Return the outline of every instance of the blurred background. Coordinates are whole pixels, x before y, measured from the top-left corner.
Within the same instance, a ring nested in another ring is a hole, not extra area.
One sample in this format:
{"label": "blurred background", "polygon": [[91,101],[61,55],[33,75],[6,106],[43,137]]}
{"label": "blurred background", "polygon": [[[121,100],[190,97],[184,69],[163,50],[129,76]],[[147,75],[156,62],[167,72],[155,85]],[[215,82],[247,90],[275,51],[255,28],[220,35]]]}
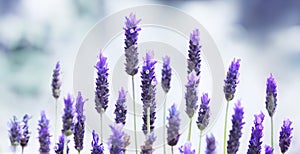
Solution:
{"label": "blurred background", "polygon": [[[171,6],[179,9],[198,20],[209,32],[218,47],[227,71],[228,65],[234,57],[241,58],[241,74],[236,96],[241,100],[244,107],[246,124],[244,126],[239,153],[245,153],[250,136],[253,119],[253,114],[257,114],[261,111],[265,112],[265,85],[267,77],[272,73],[278,83],[278,104],[275,116],[275,143],[278,143],[280,127],[284,119],[289,118],[293,122],[294,132],[292,145],[288,153],[296,154],[300,153],[300,148],[295,145],[300,139],[299,131],[300,127],[298,96],[300,92],[300,47],[299,43],[300,29],[300,0],[275,0],[271,1],[253,0],[231,0],[227,1],[217,0],[190,1],[184,0],[169,0],[159,1],[151,0],[137,1],[131,0],[126,2],[113,0],[108,1],[94,0],[87,2],[83,0],[46,0],[42,1],[34,0],[0,0],[0,133],[1,140],[0,145],[0,153],[9,153],[8,122],[15,114],[20,120],[25,113],[32,114],[32,119],[30,123],[32,135],[27,151],[37,151],[38,147],[36,126],[41,110],[54,111],[49,106],[53,106],[54,100],[51,95],[51,90],[50,86],[52,71],[56,61],[60,61],[63,68],[62,77],[63,81],[62,94],[72,91],[72,78],[75,58],[81,42],[89,30],[99,21],[105,17],[126,8],[147,4],[159,4]],[[223,116],[220,117],[211,131],[217,137],[218,147],[218,153],[222,153],[222,132],[219,128],[223,128]],[[271,121],[266,117],[264,122],[265,128],[264,132],[263,145],[270,143],[269,125]],[[89,153],[91,136],[87,135],[84,153]],[[197,148],[197,143],[192,147]],[[275,150],[279,151],[278,145]],[[53,115],[48,116],[53,119]]]}

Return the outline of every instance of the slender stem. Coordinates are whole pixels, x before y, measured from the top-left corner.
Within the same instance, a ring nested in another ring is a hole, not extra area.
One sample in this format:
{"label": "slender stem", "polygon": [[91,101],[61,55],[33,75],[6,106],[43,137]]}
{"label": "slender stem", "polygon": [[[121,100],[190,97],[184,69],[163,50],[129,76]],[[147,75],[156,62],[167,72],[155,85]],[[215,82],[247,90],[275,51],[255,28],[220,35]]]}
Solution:
{"label": "slender stem", "polygon": [[150,107],[148,107],[147,110],[147,134],[151,133],[150,132]]}
{"label": "slender stem", "polygon": [[202,136],[202,130],[200,130],[200,135],[198,149],[198,154],[200,154],[201,150],[201,146]]}
{"label": "slender stem", "polygon": [[224,131],[224,135],[223,139],[224,137],[223,148],[223,153],[226,154],[227,150],[226,152],[226,144],[227,130],[227,121],[228,117],[227,119],[228,115],[229,103],[229,101],[227,101],[226,108],[225,118]]}
{"label": "slender stem", "polygon": [[165,138],[166,130],[166,109],[167,97],[167,93],[165,93],[164,109],[163,114],[163,140],[164,150],[164,154],[166,154],[166,136]]}
{"label": "slender stem", "polygon": [[273,133],[273,117],[271,117],[271,146],[274,150],[274,141],[273,136],[274,138]]}
{"label": "slender stem", "polygon": [[172,154],[174,154],[173,146],[171,146],[171,150]]}
{"label": "slender stem", "polygon": [[192,118],[190,118],[189,128],[188,137],[188,141],[190,141],[191,137],[192,123]]}
{"label": "slender stem", "polygon": [[64,135],[64,141],[63,150],[63,154],[67,154],[67,137],[68,136]]}
{"label": "slender stem", "polygon": [[78,151],[78,154],[80,154],[80,151]]}
{"label": "slender stem", "polygon": [[100,114],[100,129],[101,139],[101,143],[103,143],[103,122],[102,111]]}
{"label": "slender stem", "polygon": [[135,101],[135,95],[134,80],[134,76],[132,76],[132,90],[133,100],[133,104],[134,118],[134,132],[135,146],[136,154],[138,154],[137,142],[137,138],[136,123],[136,116]]}
{"label": "slender stem", "polygon": [[55,121],[54,126],[55,124],[54,129],[54,141],[56,141],[57,137],[57,114],[58,110],[57,112],[58,108],[57,110],[58,99],[56,99],[55,104]]}
{"label": "slender stem", "polygon": [[22,147],[22,154],[24,154],[24,147]]}

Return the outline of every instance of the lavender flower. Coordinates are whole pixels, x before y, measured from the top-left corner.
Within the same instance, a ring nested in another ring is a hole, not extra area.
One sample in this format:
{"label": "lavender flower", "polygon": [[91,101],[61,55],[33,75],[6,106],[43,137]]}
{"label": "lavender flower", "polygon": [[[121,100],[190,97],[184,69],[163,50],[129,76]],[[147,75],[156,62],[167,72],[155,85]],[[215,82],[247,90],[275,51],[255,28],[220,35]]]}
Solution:
{"label": "lavender flower", "polygon": [[262,141],[260,141],[263,135],[263,128],[264,128],[262,124],[264,119],[264,114],[262,113],[258,114],[260,115],[255,115],[254,126],[252,129],[251,138],[249,142],[249,148],[247,154],[254,154],[261,153],[261,147]]}
{"label": "lavender flower", "polygon": [[179,139],[180,135],[179,133],[180,125],[179,111],[176,108],[175,104],[173,104],[169,110],[169,117],[167,117],[169,123],[167,127],[167,139],[168,145],[173,146],[175,146],[177,143]]}
{"label": "lavender flower", "polygon": [[83,113],[84,109],[84,104],[86,100],[88,99],[84,100],[81,94],[81,92],[78,92],[78,93],[76,101],[75,111],[77,115],[76,116],[76,121],[74,125],[74,135],[75,149],[80,152],[83,148],[83,143],[85,128],[85,117]]}
{"label": "lavender flower", "polygon": [[64,100],[65,107],[64,109],[64,113],[62,117],[63,124],[63,128],[62,131],[66,136],[70,136],[72,133],[74,128],[73,119],[74,115],[73,102],[72,97],[69,93],[68,95]]}
{"label": "lavender flower", "polygon": [[54,71],[53,69],[52,81],[52,85],[51,83],[52,89],[52,94],[55,99],[58,99],[60,95],[60,93],[61,81],[59,77],[60,75],[60,64],[61,63],[57,62]]}
{"label": "lavender flower", "polygon": [[240,59],[234,60],[236,59],[234,59],[231,64],[228,70],[226,80],[223,81],[225,82],[224,89],[225,97],[227,101],[231,101],[234,97],[234,94],[236,90],[236,87],[239,82],[238,78],[239,76],[239,71],[238,73],[240,66]]}
{"label": "lavender flower", "polygon": [[200,56],[200,50],[201,46],[199,44],[200,39],[199,35],[199,31],[200,30],[196,29],[190,34],[189,48],[188,53],[188,57],[189,57],[187,61],[188,61],[188,71],[189,75],[192,71],[195,71],[197,76],[201,75],[200,74],[201,61]]}
{"label": "lavender flower", "polygon": [[195,150],[192,149],[192,143],[190,142],[186,142],[184,146],[182,146],[179,148],[179,152],[182,154],[195,154]]}
{"label": "lavender flower", "polygon": [[21,128],[20,123],[15,115],[14,117],[13,115],[13,118],[9,124],[10,129],[9,132],[9,138],[12,146],[16,146],[19,145],[21,136],[22,135],[21,132]]}
{"label": "lavender flower", "polygon": [[151,154],[154,152],[153,145],[154,141],[155,143],[156,137],[154,133],[155,132],[150,132],[152,133],[147,134],[146,138],[145,145],[143,145],[141,146],[141,150],[140,154]]}
{"label": "lavender flower", "polygon": [[100,52],[99,59],[95,67],[97,70],[96,86],[95,97],[95,108],[97,111],[97,112],[101,114],[101,113],[105,112],[105,111],[108,106],[108,98],[109,94],[108,83],[108,79],[107,81],[108,75],[107,58],[103,56],[102,52]]}
{"label": "lavender flower", "polygon": [[20,144],[22,147],[23,149],[26,145],[27,146],[30,136],[29,134],[30,134],[29,130],[27,129],[29,128],[28,125],[28,121],[30,118],[30,116],[26,114],[25,114],[23,118],[21,132]]}
{"label": "lavender flower", "polygon": [[143,103],[143,125],[142,129],[145,135],[146,133],[147,135],[147,109],[150,108],[150,132],[152,132],[154,128],[154,124],[156,117],[155,118],[156,111],[155,113],[156,105],[155,97],[156,93],[156,87],[157,81],[155,77],[154,66],[156,63],[155,59],[154,61],[153,58],[154,54],[153,51],[149,51],[146,53],[146,57],[144,59],[144,65],[142,69],[141,76],[142,81],[141,88],[142,88],[141,99]]}
{"label": "lavender flower", "polygon": [[273,154],[273,148],[269,146],[266,145],[265,148],[265,154]]}
{"label": "lavender flower", "polygon": [[232,129],[230,130],[229,139],[227,142],[227,153],[229,154],[233,154],[237,153],[238,150],[240,145],[239,139],[241,138],[242,134],[242,129],[245,122],[243,122],[243,118],[244,112],[242,107],[240,101],[239,101],[235,104],[234,113],[232,116]]}
{"label": "lavender flower", "polygon": [[41,119],[39,121],[39,129],[38,127],[39,134],[39,138],[38,136],[39,140],[40,146],[39,150],[40,154],[49,154],[50,152],[50,140],[49,125],[49,121],[46,116],[44,111],[42,111],[41,114]]}
{"label": "lavender flower", "polygon": [[266,97],[266,108],[270,117],[272,117],[274,114],[277,104],[276,101],[277,103],[277,89],[276,91],[277,86],[275,80],[272,75],[271,73],[270,76],[267,80]]}
{"label": "lavender flower", "polygon": [[124,125],[121,123],[117,124],[113,125],[115,126],[110,126],[112,133],[112,134],[108,140],[108,145],[110,150],[110,154],[119,154],[125,152],[125,143],[124,138],[125,134],[123,130],[122,130]]}
{"label": "lavender flower", "polygon": [[201,98],[201,103],[198,114],[198,121],[196,122],[199,129],[202,131],[207,127],[209,123],[210,113],[210,109],[209,105],[210,99],[208,98],[208,94],[206,93],[204,93]]}
{"label": "lavender flower", "polygon": [[136,26],[142,20],[140,19],[137,20],[135,14],[132,13],[128,16],[130,17],[125,17],[126,19],[125,26],[127,27],[123,28],[125,31],[125,55],[126,59],[125,68],[126,71],[129,75],[134,76],[138,71],[138,56],[137,47],[138,31],[140,31],[142,29]]}
{"label": "lavender flower", "polygon": [[209,137],[207,134],[206,138],[206,142],[207,144],[205,153],[208,154],[216,154],[216,144],[215,137],[211,134]]}
{"label": "lavender flower", "polygon": [[285,153],[288,149],[291,143],[292,136],[291,135],[293,128],[291,128],[291,126],[292,122],[288,119],[286,119],[285,121],[284,119],[283,126],[281,128],[279,140],[279,145],[282,153]]}
{"label": "lavender flower", "polygon": [[195,72],[191,72],[188,76],[188,83],[185,85],[187,90],[185,95],[186,103],[186,112],[190,119],[191,118],[192,118],[194,114],[198,107],[197,103],[198,99],[198,93],[197,91],[199,80],[198,76],[195,75]]}
{"label": "lavender flower", "polygon": [[[68,138],[65,138],[64,134],[62,134],[59,139],[59,141],[55,147],[54,150],[56,154],[64,154],[63,151],[64,153],[63,149],[64,151],[64,145],[65,139],[66,139]],[[69,153],[69,147],[68,146],[69,140],[67,140],[66,144],[67,148],[66,146],[67,150],[67,154]]]}
{"label": "lavender flower", "polygon": [[124,126],[126,122],[127,107],[125,103],[126,101],[126,91],[122,88],[124,87],[122,87],[119,92],[119,96],[115,106],[116,107],[114,112],[116,115],[115,122],[118,123],[122,123]]}
{"label": "lavender flower", "polygon": [[92,144],[92,147],[91,154],[104,154],[104,148],[102,142],[100,145],[99,142],[99,137],[97,133],[93,130],[92,134],[93,136],[93,140],[91,144]]}
{"label": "lavender flower", "polygon": [[162,78],[161,85],[163,89],[165,92],[166,94],[169,91],[170,87],[171,76],[172,74],[172,70],[170,66],[170,58],[171,57],[167,56],[163,58],[163,63],[162,74]]}

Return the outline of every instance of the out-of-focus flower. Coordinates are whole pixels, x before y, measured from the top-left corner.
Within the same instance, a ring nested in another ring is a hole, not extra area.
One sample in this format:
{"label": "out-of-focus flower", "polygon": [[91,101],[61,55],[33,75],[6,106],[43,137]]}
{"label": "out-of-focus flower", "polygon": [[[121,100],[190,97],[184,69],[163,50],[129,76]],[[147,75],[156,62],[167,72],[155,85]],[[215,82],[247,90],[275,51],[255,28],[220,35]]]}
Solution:
{"label": "out-of-focus flower", "polygon": [[208,98],[208,94],[206,93],[204,93],[201,98],[201,102],[198,114],[198,119],[196,123],[197,123],[198,128],[202,131],[208,126],[210,117],[210,109],[209,105],[210,99]]}
{"label": "out-of-focus flower", "polygon": [[264,128],[262,124],[265,116],[264,115],[263,113],[258,114],[260,115],[255,115],[254,126],[253,128],[252,126],[252,131],[251,136],[248,147],[249,147],[247,153],[248,154],[254,154],[261,153],[261,146],[262,142],[261,139],[263,135],[263,128]]}
{"label": "out-of-focus flower", "polygon": [[104,148],[102,142],[100,145],[99,142],[99,137],[97,133],[93,130],[92,134],[93,136],[93,140],[91,144],[92,146],[91,154],[103,154],[104,152]]}
{"label": "out-of-focus flower", "polygon": [[38,127],[39,134],[39,138],[38,136],[39,140],[40,146],[39,150],[40,154],[49,154],[50,152],[50,136],[51,136],[49,132],[49,120],[48,120],[44,111],[42,111],[41,114],[41,119],[39,121],[39,129]]}
{"label": "out-of-focus flower", "polygon": [[239,101],[235,104],[234,113],[232,116],[232,129],[230,130],[229,139],[227,142],[227,153],[229,154],[233,154],[237,153],[238,150],[240,145],[240,141],[239,141],[242,135],[242,129],[245,122],[243,122],[243,118],[244,112],[242,107],[240,101]]}
{"label": "out-of-focus flower", "polygon": [[292,122],[288,119],[286,119],[285,121],[284,119],[283,126],[281,128],[279,140],[279,145],[282,153],[285,153],[288,149],[291,143],[292,136],[291,135],[293,128],[291,126]]}
{"label": "out-of-focus flower", "polygon": [[181,121],[179,117],[179,112],[176,108],[175,104],[173,104],[169,110],[169,117],[167,117],[168,123],[169,121],[167,128],[167,139],[168,145],[173,146],[175,146],[176,145],[178,141],[180,136],[179,132],[180,126],[180,121]]}
{"label": "out-of-focus flower", "polygon": [[117,101],[115,105],[115,107],[116,107],[114,112],[116,116],[115,121],[117,123],[121,123],[125,125],[126,121],[127,107],[125,103],[126,101],[126,92],[123,87],[122,87],[119,92],[118,100]]}
{"label": "out-of-focus flower", "polygon": [[125,134],[123,130],[123,126],[125,126],[121,123],[117,124],[116,124],[112,126],[110,126],[112,133],[112,134],[108,140],[108,144],[110,151],[111,154],[119,154],[125,152],[125,143],[124,138]]}
{"label": "out-of-focus flower", "polygon": [[265,154],[273,154],[273,148],[267,145],[265,147]]}
{"label": "out-of-focus flower", "polygon": [[60,95],[60,89],[61,85],[60,74],[61,73],[60,70],[61,72],[60,68],[61,70],[60,64],[61,63],[57,62],[54,71],[53,69],[52,82],[51,84],[52,88],[52,94],[55,99],[58,99]]}
{"label": "out-of-focus flower", "polygon": [[182,146],[179,148],[179,152],[182,154],[195,154],[195,150],[193,149],[192,148],[192,143],[190,142],[186,142],[184,146]]}
{"label": "out-of-focus flower", "polygon": [[190,35],[189,48],[188,53],[188,57],[189,57],[187,61],[188,63],[188,74],[194,71],[198,77],[200,75],[201,59],[200,54],[201,50],[200,49],[201,47],[199,43],[200,41],[199,31],[200,30],[196,29],[195,30],[194,29]]}
{"label": "out-of-focus flower", "polygon": [[154,141],[155,143],[156,137],[154,133],[155,132],[150,132],[152,133],[147,134],[146,138],[145,145],[143,145],[141,146],[141,150],[140,154],[151,154],[154,152],[153,145]]}
{"label": "out-of-focus flower", "polygon": [[108,79],[108,74],[107,59],[108,58],[104,57],[102,51],[100,51],[99,60],[96,65],[95,67],[97,70],[96,86],[95,97],[95,108],[97,111],[97,112],[101,114],[101,113],[105,112],[107,107],[108,107],[108,101],[109,91],[108,84],[109,86]]}
{"label": "out-of-focus flower", "polygon": [[69,136],[72,134],[74,128],[74,124],[73,120],[74,116],[73,101],[72,97],[69,93],[68,95],[64,100],[65,107],[64,110],[63,117],[62,115],[63,126],[62,133],[63,131],[64,135]]}
{"label": "out-of-focus flower", "polygon": [[226,80],[223,81],[225,82],[224,89],[225,97],[227,101],[231,101],[234,97],[235,91],[236,91],[236,87],[239,82],[238,78],[239,76],[239,71],[238,73],[240,66],[240,59],[234,59],[231,64],[228,70]]}
{"label": "out-of-focus flower", "polygon": [[[67,138],[66,139],[64,134],[62,134],[59,139],[59,141],[55,147],[54,150],[56,154],[64,154],[64,143]],[[67,145],[66,149],[67,148],[66,150],[67,154],[69,153],[69,147],[68,146],[69,140],[66,141],[66,147]]]}
{"label": "out-of-focus flower", "polygon": [[125,28],[123,28],[125,31],[125,58],[126,56],[125,70],[128,74],[132,76],[138,73],[138,56],[137,47],[138,31],[140,31],[142,29],[137,26],[141,19],[136,19],[136,18],[135,14],[131,13],[128,17],[124,17],[126,18],[125,24]]}
{"label": "out-of-focus flower", "polygon": [[170,66],[170,58],[171,57],[167,56],[163,58],[163,62],[162,75],[162,79],[161,84],[162,88],[166,93],[168,92],[170,88],[170,84],[171,80],[172,70]]}
{"label": "out-of-focus flower", "polygon": [[207,134],[206,138],[206,142],[207,144],[205,153],[208,154],[216,154],[216,143],[215,138],[213,134],[212,133],[209,137]]}
{"label": "out-of-focus flower", "polygon": [[76,121],[74,125],[74,138],[75,148],[77,151],[81,151],[83,148],[83,143],[85,128],[85,117],[83,113],[84,109],[84,104],[87,99],[84,100],[81,94],[81,92],[78,92],[77,98],[76,101],[75,109],[76,115]]}
{"label": "out-of-focus flower", "polygon": [[274,115],[277,104],[277,88],[276,90],[277,86],[275,80],[272,75],[271,73],[270,76],[267,80],[266,89],[266,108],[270,117],[272,117]]}
{"label": "out-of-focus flower", "polygon": [[190,119],[191,118],[192,118],[194,114],[198,107],[197,103],[198,99],[198,91],[197,91],[199,80],[198,75],[197,77],[194,71],[188,75],[188,83],[184,86],[186,86],[186,92],[185,96],[186,102],[186,112]]}
{"label": "out-of-focus flower", "polygon": [[26,114],[25,114],[22,121],[21,129],[21,133],[20,144],[22,147],[23,149],[26,145],[27,146],[30,136],[29,133],[30,135],[29,129],[28,122],[30,118],[30,116]]}
{"label": "out-of-focus flower", "polygon": [[10,129],[9,130],[9,138],[12,146],[16,146],[20,144],[20,139],[22,134],[21,133],[21,128],[20,123],[15,115],[14,117],[13,115],[13,118],[9,124]]}

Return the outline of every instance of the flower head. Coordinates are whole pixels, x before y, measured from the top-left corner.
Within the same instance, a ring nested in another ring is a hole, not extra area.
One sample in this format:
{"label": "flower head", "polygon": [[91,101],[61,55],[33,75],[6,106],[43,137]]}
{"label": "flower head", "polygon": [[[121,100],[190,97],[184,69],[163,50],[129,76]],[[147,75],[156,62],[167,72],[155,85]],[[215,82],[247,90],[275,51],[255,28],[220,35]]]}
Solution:
{"label": "flower head", "polygon": [[196,121],[198,127],[201,131],[205,129],[208,125],[209,123],[210,113],[210,109],[209,105],[210,99],[208,98],[208,94],[206,93],[204,93],[201,98],[201,103],[198,114],[198,118],[197,123]]}
{"label": "flower head", "polygon": [[264,119],[264,114],[262,113],[258,114],[260,115],[255,115],[254,126],[253,128],[252,126],[252,131],[251,136],[248,147],[248,151],[247,154],[261,153],[261,146],[262,142],[261,139],[263,135],[263,128],[264,128],[262,124]]}
{"label": "flower head", "polygon": [[156,137],[154,133],[155,132],[150,132],[152,133],[147,134],[146,138],[145,145],[143,145],[141,146],[141,150],[140,154],[151,154],[154,152],[153,145],[154,141],[155,143]]}
{"label": "flower head", "polygon": [[200,74],[201,61],[200,52],[201,52],[200,50],[201,46],[199,44],[200,39],[199,35],[199,31],[200,30],[196,29],[190,34],[189,48],[188,53],[188,57],[189,57],[187,61],[188,61],[188,73],[195,71],[196,75],[199,76]]}
{"label": "flower head", "polygon": [[116,116],[115,121],[117,123],[121,123],[125,125],[126,121],[127,107],[125,103],[126,101],[126,92],[123,87],[122,87],[119,92],[119,96],[115,106],[116,107],[114,112]]}
{"label": "flower head", "polygon": [[63,128],[62,131],[66,136],[70,136],[72,134],[74,127],[73,119],[74,117],[73,100],[71,95],[69,93],[68,95],[64,100],[65,107],[64,109],[64,113],[62,117],[63,124]]}
{"label": "flower head", "polygon": [[270,117],[272,117],[274,115],[277,104],[276,101],[277,103],[277,88],[276,90],[277,86],[275,80],[272,75],[271,73],[270,76],[267,80],[266,89],[266,108]]}
{"label": "flower head", "polygon": [[126,21],[125,22],[125,26],[124,31],[125,29],[125,56],[126,58],[125,69],[128,74],[133,76],[133,75],[137,74],[138,70],[138,56],[137,47],[138,31],[140,31],[142,29],[137,26],[141,20],[142,19],[136,19],[136,18],[135,14],[131,13],[128,17],[125,17]]}
{"label": "flower head", "polygon": [[97,133],[93,130],[92,134],[93,136],[93,140],[91,144],[92,146],[91,154],[104,154],[104,148],[102,142],[100,145],[99,142],[99,137]]}
{"label": "flower head", "polygon": [[167,56],[163,58],[163,63],[162,74],[162,78],[161,85],[163,89],[166,93],[168,92],[170,88],[170,84],[171,80],[172,70],[170,66],[170,57]]}
{"label": "flower head", "polygon": [[42,111],[41,114],[41,119],[39,121],[39,129],[38,127],[39,137],[38,135],[40,145],[39,152],[42,154],[49,154],[50,152],[50,136],[51,136],[49,132],[49,121],[46,116],[44,111]]}
{"label": "flower head", "polygon": [[19,145],[21,136],[22,135],[21,132],[21,128],[20,123],[15,115],[14,117],[13,115],[13,118],[9,124],[10,129],[9,130],[9,138],[12,146],[16,146]]}
{"label": "flower head", "polygon": [[285,121],[284,119],[283,126],[281,128],[279,140],[279,145],[282,153],[285,153],[288,149],[291,143],[292,136],[291,135],[293,128],[291,128],[291,126],[292,122],[288,119],[286,119]]}
{"label": "flower head", "polygon": [[119,154],[124,152],[125,150],[125,143],[124,138],[125,134],[123,130],[122,130],[124,125],[121,123],[117,124],[116,124],[112,126],[110,126],[112,133],[112,134],[108,140],[108,144],[110,151],[111,154]]}
{"label": "flower head", "polygon": [[176,108],[175,104],[173,104],[169,110],[169,117],[167,117],[168,122],[167,131],[167,139],[168,145],[173,146],[175,146],[177,143],[179,139],[180,135],[179,133],[180,125],[179,111]]}
{"label": "flower head", "polygon": [[73,131],[74,135],[75,149],[79,151],[81,151],[83,148],[83,143],[85,128],[85,117],[83,113],[84,104],[87,99],[84,100],[81,94],[81,92],[78,92],[77,98],[76,101],[75,109],[76,115],[76,121],[74,125],[74,129]]}
{"label": "flower head", "polygon": [[275,150],[271,147],[266,145],[265,148],[265,154],[273,154],[273,150]]}
{"label": "flower head", "polygon": [[186,112],[190,119],[191,118],[192,118],[194,114],[198,107],[197,103],[198,99],[198,91],[197,91],[199,80],[198,76],[195,75],[195,72],[191,72],[188,76],[188,83],[185,85],[187,90],[186,91],[185,97],[186,101]]}
{"label": "flower head", "polygon": [[225,97],[227,101],[231,101],[234,97],[235,91],[236,91],[236,87],[239,82],[238,78],[239,76],[239,71],[238,73],[240,66],[240,59],[234,59],[231,64],[228,70],[226,80],[223,81],[225,82],[224,89]]}
{"label": "flower head", "polygon": [[147,132],[147,109],[150,108],[150,131],[152,132],[154,128],[154,124],[156,117],[155,118],[156,111],[155,113],[156,106],[156,102],[155,98],[156,92],[156,87],[157,81],[155,75],[154,68],[154,64],[155,66],[156,62],[153,58],[154,54],[153,51],[149,51],[146,53],[146,57],[144,59],[144,64],[141,73],[142,84],[141,85],[142,91],[141,95],[141,99],[143,103],[143,125],[142,129],[145,135]]}
{"label": "flower head", "polygon": [[243,122],[244,114],[243,107],[242,109],[241,104],[239,100],[235,105],[234,112],[234,113],[232,116],[232,129],[230,130],[229,139],[227,142],[227,153],[229,154],[233,154],[237,153],[238,150],[240,145],[240,141],[239,141],[242,135],[242,129],[245,122]]}
{"label": "flower head", "polygon": [[216,154],[216,143],[214,135],[211,134],[209,137],[207,134],[206,138],[206,142],[207,144],[205,153],[208,154]]}
{"label": "flower head", "polygon": [[180,154],[195,154],[195,150],[192,149],[192,143],[190,142],[186,142],[185,145],[180,147],[179,150]]}
{"label": "flower head", "polygon": [[59,75],[60,77],[60,64],[61,63],[57,62],[54,71],[53,69],[52,82],[51,84],[52,88],[52,94],[55,99],[58,99],[60,95],[60,93],[61,81]]}
{"label": "flower head", "polygon": [[[56,154],[64,154],[64,143],[67,138],[66,139],[64,134],[62,134],[59,139],[59,141],[55,147],[54,150]],[[69,153],[69,149],[68,145],[69,141],[68,139],[66,143],[67,148],[66,146],[67,150],[67,154]]]}
{"label": "flower head", "polygon": [[29,125],[28,127],[28,122],[31,117],[29,115],[25,114],[22,121],[21,132],[20,145],[23,147],[27,146],[30,136],[29,133],[30,135],[29,129],[28,131]]}

